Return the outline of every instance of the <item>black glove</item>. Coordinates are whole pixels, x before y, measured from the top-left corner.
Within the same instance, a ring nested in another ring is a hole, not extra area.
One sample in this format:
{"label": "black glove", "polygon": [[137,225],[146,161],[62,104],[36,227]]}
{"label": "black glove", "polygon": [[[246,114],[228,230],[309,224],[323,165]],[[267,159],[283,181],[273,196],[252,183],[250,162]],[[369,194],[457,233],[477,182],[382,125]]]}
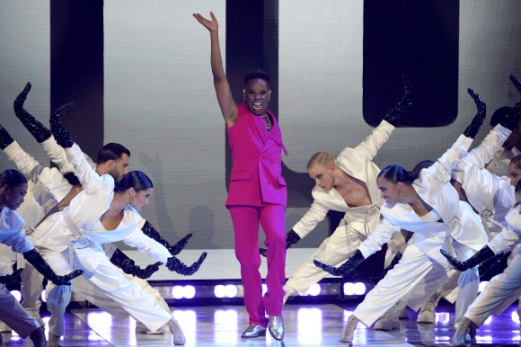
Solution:
{"label": "black glove", "polygon": [[203,252],[198,260],[199,261],[194,262],[190,267],[181,262],[178,258],[174,256],[168,259],[166,264],[167,268],[171,271],[177,272],[179,274],[187,276],[191,275],[198,271],[200,266],[206,258],[207,254],[206,252]]}
{"label": "black glove", "polygon": [[143,233],[149,237],[153,239],[168,249],[171,254],[175,256],[179,254],[188,242],[188,240],[194,235],[190,233],[183,238],[173,246],[170,245],[150,223],[147,220],[142,228]]}
{"label": "black glove", "polygon": [[83,274],[83,270],[76,270],[66,275],[62,276],[58,276],[52,269],[40,254],[34,249],[30,250],[30,251],[23,253],[25,259],[39,272],[45,277],[50,280],[56,285],[71,285],[70,281],[75,278]]}
{"label": "black glove", "polygon": [[[286,236],[286,249],[288,249],[293,245],[298,243],[301,239],[301,237],[292,229],[291,229]],[[266,248],[259,248],[259,252],[262,256],[266,257]]]}
{"label": "black glove", "polygon": [[511,81],[514,85],[520,94],[521,94],[521,83],[515,76],[511,75],[509,76]]}
{"label": "black glove", "polygon": [[338,268],[321,262],[313,259],[314,264],[318,267],[327,272],[335,276],[342,276],[352,271],[361,263],[365,260],[364,256],[362,254],[359,250],[356,250],[354,254],[343,264]]}
{"label": "black glove", "polygon": [[386,121],[392,125],[396,127],[399,123],[402,117],[406,112],[409,106],[412,105],[415,95],[415,90],[413,84],[412,84],[408,75],[404,73],[402,76],[404,84],[405,93],[401,100],[397,103],[393,109],[388,112],[384,119]]}
{"label": "black glove", "polygon": [[13,139],[8,132],[4,127],[0,125],[0,150],[3,150],[13,142],[15,141]]}
{"label": "black glove", "polygon": [[441,254],[446,257],[451,265],[455,268],[460,271],[465,271],[470,268],[472,268],[476,266],[480,263],[490,258],[495,256],[495,254],[488,246],[484,246],[483,248],[470,258],[464,261],[460,261],[454,258],[448,253],[444,249],[440,249]]}
{"label": "black glove", "polygon": [[119,249],[116,250],[110,259],[112,263],[120,268],[126,273],[142,279],[146,279],[150,277],[159,270],[159,265],[161,265],[161,262],[157,262],[151,265],[149,265],[144,269],[140,268],[139,266],[135,265],[135,262]]}
{"label": "black glove", "polygon": [[23,268],[19,269],[18,269],[11,274],[6,275],[4,276],[0,276],[0,283],[5,285],[8,284],[14,284],[21,283],[22,279],[21,278],[21,274],[23,270]]}
{"label": "black glove", "polygon": [[24,89],[17,97],[14,102],[14,111],[16,116],[23,124],[27,130],[31,133],[38,143],[41,143],[51,137],[51,133],[42,123],[37,120],[29,113],[24,109],[24,103],[28,94],[31,89],[31,84],[27,83]]}
{"label": "black glove", "polygon": [[61,123],[61,118],[69,108],[73,106],[75,102],[70,102],[63,105],[55,112],[51,114],[50,121],[50,126],[52,135],[54,136],[58,144],[64,148],[72,147],[74,143],[70,134]]}
{"label": "black glove", "polygon": [[470,87],[468,90],[469,95],[473,98],[477,108],[477,112],[473,119],[471,123],[465,130],[462,134],[468,137],[474,139],[484,121],[486,114],[486,104],[481,100],[480,96],[476,93]]}

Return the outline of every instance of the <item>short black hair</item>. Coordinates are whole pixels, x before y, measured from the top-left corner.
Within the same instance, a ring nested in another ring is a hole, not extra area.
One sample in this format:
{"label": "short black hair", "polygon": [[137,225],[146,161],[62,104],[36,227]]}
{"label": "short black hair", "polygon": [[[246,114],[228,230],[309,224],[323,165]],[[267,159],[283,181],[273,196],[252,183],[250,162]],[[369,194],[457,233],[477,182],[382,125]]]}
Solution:
{"label": "short black hair", "polygon": [[245,85],[251,80],[256,79],[260,79],[265,80],[268,84],[269,86],[270,82],[270,78],[268,74],[264,71],[258,69],[254,69],[247,73],[244,77],[244,85]]}
{"label": "short black hair", "polygon": [[102,164],[110,160],[116,160],[122,158],[123,154],[127,154],[130,158],[130,151],[125,147],[120,144],[116,143],[108,143],[102,148],[98,154],[97,159],[97,164]]}
{"label": "short black hair", "polygon": [[490,123],[491,127],[495,127],[508,113],[514,109],[514,108],[506,106],[505,106],[496,110],[493,114],[490,120]]}

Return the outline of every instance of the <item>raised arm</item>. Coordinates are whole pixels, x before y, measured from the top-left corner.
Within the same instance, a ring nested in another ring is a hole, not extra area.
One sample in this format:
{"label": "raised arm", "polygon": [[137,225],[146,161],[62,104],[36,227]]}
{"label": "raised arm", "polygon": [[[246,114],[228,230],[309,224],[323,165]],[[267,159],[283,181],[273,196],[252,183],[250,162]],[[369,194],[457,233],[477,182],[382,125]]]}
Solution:
{"label": "raised arm", "polygon": [[235,123],[237,119],[237,105],[233,99],[231,91],[225,72],[220,49],[218,33],[218,22],[213,12],[210,12],[211,20],[207,19],[198,13],[193,14],[199,23],[209,30],[211,43],[211,67],[214,81],[214,85],[219,105],[227,126],[228,127],[232,127]]}
{"label": "raised arm", "polygon": [[0,125],[0,148],[15,164],[20,172],[33,178],[37,177],[42,168],[39,162],[34,159],[34,158],[24,151],[16,141],[14,141],[8,132],[4,127]]}
{"label": "raised arm", "polygon": [[365,140],[353,149],[369,159],[373,159],[382,145],[388,140],[391,134],[400,121],[402,117],[406,112],[408,108],[412,105],[414,99],[415,93],[414,87],[408,75],[404,74],[403,76],[404,86],[404,94],[401,100],[388,112],[379,125]]}

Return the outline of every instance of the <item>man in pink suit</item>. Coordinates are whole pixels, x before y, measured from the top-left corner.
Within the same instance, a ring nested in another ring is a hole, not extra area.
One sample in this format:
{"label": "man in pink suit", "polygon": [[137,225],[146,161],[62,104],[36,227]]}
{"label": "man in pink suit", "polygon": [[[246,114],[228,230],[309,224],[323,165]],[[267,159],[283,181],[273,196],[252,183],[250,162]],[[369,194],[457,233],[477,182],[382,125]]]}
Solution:
{"label": "man in pink suit", "polygon": [[[244,302],[249,315],[249,325],[242,335],[243,339],[266,335],[266,326],[276,340],[282,340],[284,336],[284,325],[281,314],[284,294],[286,245],[285,226],[285,208],[287,201],[287,193],[285,180],[281,175],[281,151],[287,152],[283,144],[280,129],[274,116],[268,109],[271,92],[268,75],[260,71],[253,71],[245,76],[243,93],[244,101],[240,106],[235,103],[225,74],[220,51],[218,35],[218,22],[212,12],[210,21],[199,14],[194,14],[195,18],[210,31],[211,45],[211,65],[218,102],[225,120],[231,149],[233,166],[231,174],[229,192],[226,205],[230,212],[234,228],[236,256],[241,265],[241,273],[244,289]],[[259,270],[261,262],[258,246],[259,221],[266,235],[268,272],[266,278],[267,292],[262,298],[262,285]],[[269,322],[265,315],[267,311]]]}

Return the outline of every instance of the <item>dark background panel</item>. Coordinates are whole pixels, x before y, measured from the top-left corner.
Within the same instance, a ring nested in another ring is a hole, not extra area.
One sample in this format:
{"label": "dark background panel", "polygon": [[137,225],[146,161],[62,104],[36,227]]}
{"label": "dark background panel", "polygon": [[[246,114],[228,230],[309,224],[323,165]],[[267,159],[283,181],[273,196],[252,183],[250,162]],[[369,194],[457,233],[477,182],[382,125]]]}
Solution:
{"label": "dark background panel", "polygon": [[365,0],[364,4],[363,111],[365,121],[372,126],[376,126],[381,120],[381,115],[387,113],[401,96],[399,86],[400,76],[405,72],[410,76],[416,88],[416,99],[410,111],[401,122],[400,126],[429,127],[445,126],[456,120],[458,108],[458,58],[459,36],[459,1],[447,0],[427,0],[423,1],[405,0],[384,1],[374,0]]}

